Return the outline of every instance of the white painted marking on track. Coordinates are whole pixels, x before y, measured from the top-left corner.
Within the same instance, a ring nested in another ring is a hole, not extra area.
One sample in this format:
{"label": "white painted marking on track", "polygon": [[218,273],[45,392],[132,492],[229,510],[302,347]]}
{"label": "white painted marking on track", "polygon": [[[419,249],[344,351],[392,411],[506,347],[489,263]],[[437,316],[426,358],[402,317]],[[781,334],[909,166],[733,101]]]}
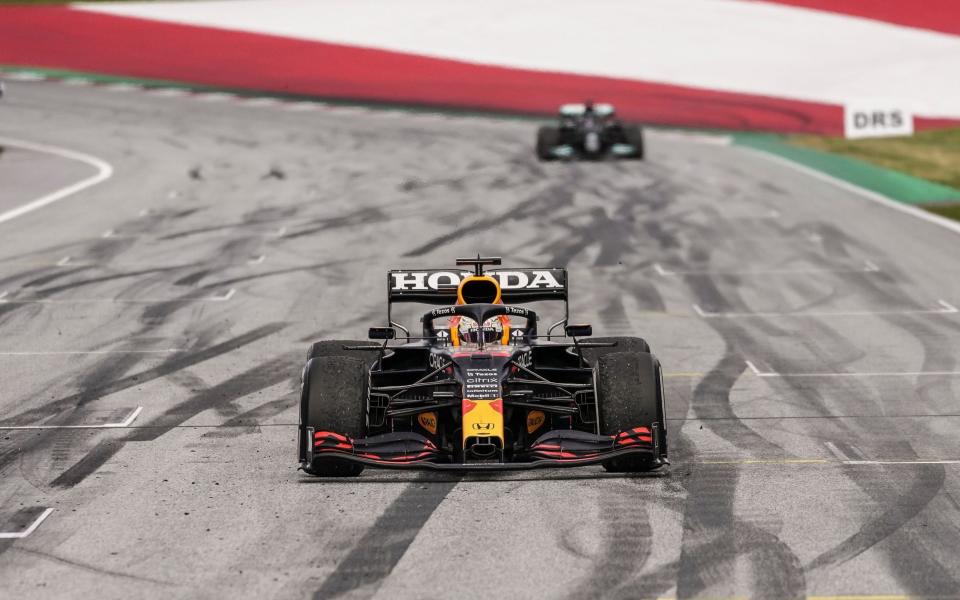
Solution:
{"label": "white painted marking on track", "polygon": [[236,290],[234,288],[230,288],[225,294],[212,296],[208,299],[211,301],[227,301],[231,299],[235,294]]}
{"label": "white painted marking on track", "polygon": [[756,377],[769,378],[832,378],[851,377],[855,378],[868,377],[908,377],[941,376],[953,377],[960,376],[960,371],[910,371],[898,372],[894,371],[888,372],[816,372],[798,373],[762,372],[755,368],[751,361],[746,361],[753,371]]}
{"label": "white painted marking on track", "polygon": [[652,138],[660,138],[668,140],[691,142],[710,145],[729,146],[732,142],[731,136],[705,134],[701,133],[686,132],[677,130],[653,130],[649,132]]}
{"label": "white painted marking on track", "polygon": [[4,78],[7,79],[17,81],[43,81],[47,79],[45,75],[41,73],[30,71],[19,71],[17,72],[8,72],[4,74]]}
{"label": "white painted marking on track", "polygon": [[64,257],[56,263],[56,266],[61,267],[66,266],[70,263],[71,259],[71,255],[70,257],[69,255]]}
{"label": "white painted marking on track", "polygon": [[36,298],[10,299],[6,298],[0,299],[0,303],[17,304],[42,304],[55,305],[78,304],[95,304],[99,303],[108,304],[157,304],[199,302],[221,302],[230,300],[235,294],[236,290],[232,288],[225,293],[221,295],[176,298],[170,299],[155,298],[145,299],[105,298]]}
{"label": "white painted marking on track", "polygon": [[129,83],[121,82],[112,83],[101,86],[106,90],[118,92],[127,92],[139,90],[144,89],[141,85]]}
{"label": "white painted marking on track", "polygon": [[188,90],[177,88],[156,88],[148,90],[148,93],[162,97],[181,97],[189,95],[191,92]]}
{"label": "white painted marking on track", "polygon": [[2,291],[4,292],[0,293],[0,302],[4,302],[6,297],[9,293],[8,291]]}
{"label": "white painted marking on track", "polygon": [[846,273],[879,272],[880,268],[870,261],[864,260],[861,268],[830,269],[826,268],[796,268],[729,270],[666,270],[658,263],[654,264],[654,269],[661,275],[666,276],[689,275],[756,275],[779,274],[808,274],[831,273]]}
{"label": "white painted marking on track", "polygon": [[104,181],[110,178],[113,174],[113,167],[105,161],[96,157],[67,149],[49,145],[41,144],[0,136],[0,144],[22,148],[31,151],[50,154],[85,163],[92,166],[98,170],[97,174],[52,193],[0,214],[0,223],[6,222],[63,199]]}
{"label": "white painted marking on track", "polygon": [[937,300],[939,304],[945,308],[944,313],[957,313],[958,309],[945,301],[941,299],[942,300]]}
{"label": "white painted marking on track", "polygon": [[848,465],[949,465],[960,464],[960,459],[934,459],[930,460],[918,459],[916,460],[846,460],[841,462]]}
{"label": "white painted marking on track", "polygon": [[920,219],[960,234],[960,222],[954,221],[911,205],[898,202],[880,194],[786,159],[757,149],[742,146],[738,149],[757,155],[770,162],[776,163],[807,175],[811,177],[831,184],[897,211],[908,214]]}
{"label": "white painted marking on track", "polygon": [[25,538],[32,534],[47,517],[53,512],[54,508],[47,508],[24,530],[20,532],[0,532],[0,539],[20,539]]}
{"label": "white painted marking on track", "polygon": [[0,426],[0,430],[40,430],[63,429],[106,429],[125,428],[130,426],[143,410],[143,406],[137,406],[122,422],[106,423],[95,425],[37,425],[15,426]]}
{"label": "white painted marking on track", "polygon": [[184,351],[180,349],[161,349],[159,350],[111,350],[89,351],[0,351],[0,356],[60,356],[89,355],[135,354],[170,354]]}
{"label": "white painted marking on track", "polygon": [[276,237],[283,237],[287,232],[288,228],[285,226],[281,227],[280,227],[276,233]]}
{"label": "white painted marking on track", "polygon": [[89,86],[93,85],[93,81],[85,78],[75,77],[70,77],[61,80],[60,83],[64,85],[71,86]]}
{"label": "white painted marking on track", "polygon": [[750,318],[813,317],[852,317],[882,315],[932,314],[954,314],[958,312],[957,308],[942,300],[938,300],[941,308],[929,309],[878,311],[824,311],[802,312],[765,312],[745,313],[729,312],[725,313],[704,311],[700,306],[694,303],[693,308],[701,318]]}
{"label": "white painted marking on track", "polygon": [[748,360],[745,361],[746,364],[753,373],[758,376],[761,376],[762,374],[752,361]]}
{"label": "white painted marking on track", "polygon": [[121,423],[115,427],[129,427],[136,419],[143,410],[143,406],[139,406]]}
{"label": "white painted marking on track", "polygon": [[235,94],[222,92],[201,92],[193,95],[193,99],[204,102],[219,102],[236,99],[237,97]]}
{"label": "white painted marking on track", "polygon": [[321,103],[305,101],[300,102],[289,102],[283,105],[283,109],[296,112],[301,111],[312,111],[324,108],[328,105]]}
{"label": "white painted marking on track", "polygon": [[282,101],[274,98],[266,97],[259,97],[255,98],[248,98],[243,100],[240,104],[250,107],[270,107],[279,105]]}
{"label": "white painted marking on track", "polygon": [[113,229],[109,229],[103,233],[101,237],[104,238],[109,238],[114,236],[115,232]]}
{"label": "white painted marking on track", "polygon": [[823,443],[834,457],[843,462],[847,461],[852,460],[851,457],[842,452],[836,445],[828,441]]}
{"label": "white painted marking on track", "polygon": [[256,265],[261,264],[265,261],[266,255],[259,255],[259,256],[248,261],[247,264],[252,265]]}

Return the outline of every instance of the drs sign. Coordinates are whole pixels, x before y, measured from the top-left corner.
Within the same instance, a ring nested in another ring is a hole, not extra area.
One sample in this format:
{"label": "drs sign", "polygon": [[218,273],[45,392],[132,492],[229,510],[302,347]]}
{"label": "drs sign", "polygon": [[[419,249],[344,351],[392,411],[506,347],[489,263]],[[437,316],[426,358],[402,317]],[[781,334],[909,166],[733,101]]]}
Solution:
{"label": "drs sign", "polygon": [[912,135],[914,130],[912,113],[891,103],[852,103],[845,106],[845,137],[854,139],[859,138],[879,137]]}

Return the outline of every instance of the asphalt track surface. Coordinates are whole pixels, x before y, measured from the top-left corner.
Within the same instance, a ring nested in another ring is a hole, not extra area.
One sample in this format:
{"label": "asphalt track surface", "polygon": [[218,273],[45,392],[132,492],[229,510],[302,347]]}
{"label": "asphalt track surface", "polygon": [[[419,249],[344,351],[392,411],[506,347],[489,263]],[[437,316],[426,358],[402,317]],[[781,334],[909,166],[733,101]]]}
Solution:
{"label": "asphalt track surface", "polygon": [[[90,597],[375,598],[778,598],[897,595],[954,597],[960,588],[958,472],[960,353],[957,235],[754,153],[678,134],[649,134],[649,160],[643,163],[539,164],[532,156],[533,125],[527,122],[247,103],[55,84],[14,82],[0,108],[0,136],[92,154],[113,166],[114,176],[101,183],[0,225],[0,479],[0,532],[23,535],[0,540],[0,595],[10,598]],[[575,320],[592,322],[598,332],[647,336],[665,366],[673,467],[656,476],[610,476],[597,467],[469,476],[368,470],[357,480],[314,480],[295,470],[297,380],[310,340],[358,336],[382,319],[387,268],[449,266],[455,257],[480,251],[519,265],[567,265],[571,270]],[[0,160],[2,212],[95,173],[94,167],[8,145]]]}

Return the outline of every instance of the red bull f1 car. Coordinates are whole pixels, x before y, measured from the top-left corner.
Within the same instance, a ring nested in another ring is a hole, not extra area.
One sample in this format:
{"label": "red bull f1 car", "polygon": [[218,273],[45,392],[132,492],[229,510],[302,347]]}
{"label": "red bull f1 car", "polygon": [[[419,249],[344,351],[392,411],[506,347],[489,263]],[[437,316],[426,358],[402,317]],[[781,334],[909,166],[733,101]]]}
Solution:
{"label": "red bull f1 car", "polygon": [[[661,365],[642,338],[631,337],[591,339],[591,326],[569,324],[567,271],[559,268],[500,269],[500,258],[478,258],[457,260],[458,270],[397,270],[388,272],[387,326],[370,328],[368,341],[330,340],[313,343],[302,377],[297,457],[304,472],[318,476],[357,476],[367,467],[461,470],[503,470],[602,464],[609,472],[648,472],[669,463]],[[414,302],[439,306],[422,315],[422,330],[415,335],[393,319],[393,304]],[[563,317],[542,334],[537,314],[523,303],[563,302]]]}

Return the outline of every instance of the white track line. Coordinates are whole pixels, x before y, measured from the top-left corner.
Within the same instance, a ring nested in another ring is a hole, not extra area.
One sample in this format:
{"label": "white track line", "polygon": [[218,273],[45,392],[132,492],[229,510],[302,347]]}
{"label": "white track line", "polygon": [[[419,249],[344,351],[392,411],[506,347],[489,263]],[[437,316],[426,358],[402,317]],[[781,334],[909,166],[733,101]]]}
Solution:
{"label": "white track line", "polygon": [[63,85],[72,86],[92,86],[93,82],[89,79],[77,77],[71,77],[60,80]]}
{"label": "white track line", "polygon": [[113,167],[105,161],[96,157],[67,149],[0,136],[0,145],[17,147],[31,151],[52,154],[64,158],[89,164],[98,170],[97,174],[93,176],[32,201],[28,203],[0,214],[0,223],[6,222],[53,203],[109,179],[113,174]]}
{"label": "white track line", "polygon": [[17,81],[43,81],[47,79],[45,75],[40,73],[29,71],[20,71],[18,72],[7,72],[3,73],[3,78],[5,79]]}
{"label": "white track line", "polygon": [[823,443],[827,448],[839,461],[843,462],[847,461],[852,460],[851,457],[842,452],[838,447],[831,442],[828,441]]}
{"label": "white track line", "polygon": [[227,301],[231,299],[235,294],[236,290],[234,288],[230,288],[229,291],[222,295],[216,295],[209,298],[210,301]]}
{"label": "white track line", "polygon": [[237,99],[238,98],[235,94],[219,92],[208,92],[204,93],[197,93],[193,95],[193,99],[204,102],[218,102]]}
{"label": "white track line", "polygon": [[125,92],[141,90],[143,89],[143,86],[136,84],[120,82],[116,82],[118,83],[113,83],[102,86],[102,88],[110,91],[121,92]]}
{"label": "white track line", "polygon": [[161,349],[159,350],[112,350],[90,351],[0,351],[0,356],[62,356],[89,355],[137,354],[170,354],[184,351],[180,349]]}
{"label": "white track line", "polygon": [[63,429],[104,429],[125,428],[130,426],[143,410],[143,407],[136,407],[122,422],[111,423],[107,423],[96,425],[38,425],[16,426],[0,426],[0,430],[40,430]]}
{"label": "white track line", "polygon": [[781,157],[756,149],[744,146],[738,146],[739,149],[752,153],[770,162],[776,163],[807,175],[814,178],[831,184],[892,209],[915,217],[950,230],[956,233],[960,233],[960,223],[910,205],[898,202],[880,194]]}
{"label": "white track line", "polygon": [[61,260],[56,263],[56,266],[61,267],[65,266],[69,264],[71,260],[71,256],[68,255],[64,257]]}
{"label": "white track line", "polygon": [[209,296],[204,296],[170,299],[134,299],[112,298],[79,298],[75,299],[63,298],[10,299],[6,297],[7,291],[0,297],[0,304],[87,304],[104,303],[127,304],[154,304],[196,302],[222,302],[230,300],[236,293],[235,288],[230,288],[226,293]]}
{"label": "white track line", "polygon": [[305,101],[299,101],[297,102],[288,102],[282,106],[286,110],[295,112],[304,111],[310,111],[325,107],[323,104]]}
{"label": "white track line", "polygon": [[807,274],[830,273],[860,273],[879,272],[879,267],[871,261],[864,260],[862,268],[832,269],[817,268],[775,269],[718,270],[668,270],[662,267],[659,263],[655,263],[653,267],[656,272],[662,276],[693,275],[755,275],[778,274]]}
{"label": "white track line", "polygon": [[755,375],[759,376],[763,376],[761,372],[754,364],[752,361],[746,360],[745,362],[746,364]]}
{"label": "white track line", "polygon": [[54,508],[47,508],[24,530],[20,532],[0,532],[0,539],[21,539],[26,537],[33,533],[46,518],[53,512]]}
{"label": "white track line", "polygon": [[782,317],[835,317],[858,316],[891,315],[922,314],[955,314],[959,312],[957,308],[943,300],[937,300],[942,308],[934,309],[902,310],[894,311],[833,311],[811,312],[768,312],[746,313],[721,313],[704,311],[699,305],[694,304],[693,309],[701,318],[759,318]]}
{"label": "white track line", "polygon": [[247,262],[248,265],[256,265],[261,264],[265,261],[266,255],[259,255],[259,256],[248,261]]}
{"label": "white track line", "polygon": [[890,372],[818,372],[796,373],[782,373],[774,371],[760,371],[751,360],[745,360],[746,365],[756,377],[765,378],[827,378],[850,377],[858,378],[863,377],[911,377],[934,376],[944,376],[953,377],[960,376],[960,371],[920,371],[898,372],[894,371]]}
{"label": "white track line", "polygon": [[282,104],[282,101],[274,98],[264,97],[257,97],[255,98],[251,98],[243,99],[241,103],[242,105],[250,107],[273,107]]}
{"label": "white track line", "polygon": [[847,465],[949,465],[960,464],[960,460],[955,459],[929,460],[918,459],[916,460],[845,460],[840,462]]}
{"label": "white track line", "polygon": [[189,95],[191,91],[179,88],[154,88],[146,91],[151,94],[162,97],[181,97]]}

